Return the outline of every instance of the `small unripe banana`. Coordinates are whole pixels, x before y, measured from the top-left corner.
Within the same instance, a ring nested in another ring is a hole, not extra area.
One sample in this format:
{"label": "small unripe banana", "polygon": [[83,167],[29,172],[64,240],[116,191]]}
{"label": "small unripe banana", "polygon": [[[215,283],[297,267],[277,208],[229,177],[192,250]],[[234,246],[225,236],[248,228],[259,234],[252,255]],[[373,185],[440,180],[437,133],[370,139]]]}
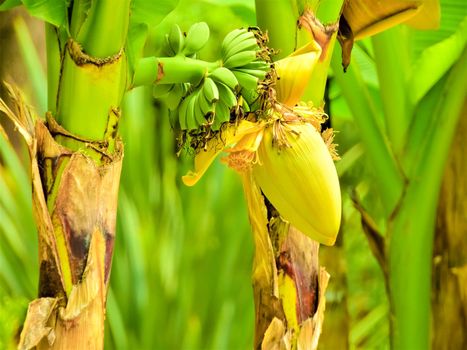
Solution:
{"label": "small unripe banana", "polygon": [[226,85],[233,90],[237,88],[238,84],[238,82],[234,74],[228,69],[224,67],[219,67],[209,74],[209,77],[216,82],[225,84]]}
{"label": "small unripe banana", "polygon": [[183,100],[180,104],[178,110],[178,118],[181,130],[185,130],[188,128],[187,125],[187,109],[189,104],[189,100],[188,97]]}
{"label": "small unripe banana", "polygon": [[265,78],[267,73],[266,71],[257,69],[246,69],[243,67],[240,69],[237,70],[251,75],[261,80]]}
{"label": "small unripe banana", "polygon": [[236,54],[230,57],[224,62],[224,66],[230,69],[230,68],[234,68],[241,67],[255,60],[256,58],[256,51],[250,50],[252,51],[244,51]]}
{"label": "small unripe banana", "polygon": [[196,95],[192,94],[188,96],[188,103],[186,115],[186,125],[188,130],[198,129],[198,124],[196,120],[196,110],[198,106],[197,105],[197,100]]}
{"label": "small unripe banana", "polygon": [[171,48],[175,55],[176,55],[182,51],[184,44],[184,40],[185,42],[184,36],[180,28],[177,24],[174,24],[169,34],[168,38],[168,42]]}
{"label": "small unripe banana", "polygon": [[206,76],[203,87],[203,91],[204,95],[209,102],[213,103],[219,100],[219,91],[215,83],[211,78],[207,77]]}
{"label": "small unripe banana", "polygon": [[259,79],[256,77],[247,73],[243,72],[239,70],[234,70],[233,72],[239,82],[241,87],[248,90],[256,90],[257,88],[258,83]]}
{"label": "small unripe banana", "polygon": [[189,29],[187,35],[185,39],[185,44],[183,52],[186,56],[192,55],[199,51],[205,46],[208,41],[210,33],[208,25],[204,22],[200,22],[192,25]]}
{"label": "small unripe banana", "polygon": [[226,53],[225,58],[230,57],[240,52],[245,51],[255,50],[255,51],[259,49],[256,39],[254,37],[249,39],[240,42],[234,46],[231,47]]}
{"label": "small unripe banana", "polygon": [[218,86],[220,101],[227,105],[230,109],[231,108],[237,104],[237,99],[234,93],[230,88],[225,85],[219,82]]}
{"label": "small unripe banana", "polygon": [[232,40],[233,40],[238,36],[246,32],[247,32],[247,30],[243,28],[239,28],[241,29],[236,29],[228,33],[225,37],[223,41],[221,47],[222,54],[223,58],[226,52],[229,48],[231,44]]}

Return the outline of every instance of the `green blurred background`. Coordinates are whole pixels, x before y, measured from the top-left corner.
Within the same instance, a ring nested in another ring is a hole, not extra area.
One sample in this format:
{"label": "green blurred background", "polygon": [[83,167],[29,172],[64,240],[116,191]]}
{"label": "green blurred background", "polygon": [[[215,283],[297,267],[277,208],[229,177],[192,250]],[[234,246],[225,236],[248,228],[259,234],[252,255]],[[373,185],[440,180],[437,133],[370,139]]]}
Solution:
{"label": "green blurred background", "polygon": [[[120,132],[125,144],[125,155],[119,199],[117,236],[108,301],[106,340],[106,349],[248,349],[252,347],[254,321],[253,296],[250,278],[254,248],[240,181],[233,171],[216,161],[196,187],[188,188],[181,183],[181,177],[191,166],[189,155],[176,158],[174,138],[164,106],[153,100],[150,89],[138,88],[127,95],[124,104]],[[327,309],[320,349],[389,349],[388,307],[382,273],[370,250],[361,228],[359,213],[355,210],[350,199],[350,192],[356,188],[376,218],[382,207],[373,188],[375,173],[364,155],[357,128],[347,105],[331,75],[328,92],[328,104],[332,127],[338,131],[336,142],[344,159],[337,164],[343,196],[343,224],[336,247],[322,247],[320,260],[332,276],[327,292]],[[37,240],[32,214],[27,152],[20,139],[2,115],[0,120],[9,133],[14,149],[0,136],[0,349],[12,347],[12,339],[24,319],[28,302],[36,296],[38,275]],[[43,116],[46,103],[43,25],[19,10],[6,13],[0,13],[0,78],[15,82],[24,90],[28,100]],[[170,25],[176,21],[184,31],[194,22],[206,21],[211,29],[211,40],[200,56],[206,59],[216,59],[223,36],[233,28],[255,24],[254,0],[183,1],[152,33],[146,48],[147,52],[153,52]],[[352,63],[360,68],[364,81],[378,110],[382,111],[378,80],[371,41],[363,41],[354,48]],[[435,33],[425,35],[419,40],[414,36],[414,56],[429,37],[432,43],[450,35],[448,30],[443,37]]]}

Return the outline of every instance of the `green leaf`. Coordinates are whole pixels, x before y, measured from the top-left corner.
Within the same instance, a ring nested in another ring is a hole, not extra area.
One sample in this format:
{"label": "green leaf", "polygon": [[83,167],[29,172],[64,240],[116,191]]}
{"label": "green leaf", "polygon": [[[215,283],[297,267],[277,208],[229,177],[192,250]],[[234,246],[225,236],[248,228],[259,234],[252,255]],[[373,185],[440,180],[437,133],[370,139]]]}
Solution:
{"label": "green leaf", "polygon": [[253,10],[255,9],[255,1],[253,0],[204,0],[204,2],[209,3],[216,4],[214,5],[234,6],[242,6],[250,9]]}
{"label": "green leaf", "polygon": [[441,12],[441,21],[439,29],[433,30],[413,30],[412,43],[412,50],[413,48],[412,56],[414,60],[427,48],[449,37],[457,31],[460,24],[464,21],[467,14],[467,8],[465,5],[465,0],[440,0]]}
{"label": "green leaf", "polygon": [[133,0],[131,6],[131,12],[130,23],[142,23],[146,24],[151,27],[161,22],[165,17],[168,14],[175,9],[179,2],[179,0]]}
{"label": "green leaf", "polygon": [[38,18],[54,25],[58,27],[64,24],[67,17],[67,8],[69,4],[69,0],[22,0],[22,1],[30,15]]}
{"label": "green leaf", "polygon": [[256,16],[254,8],[251,8],[247,6],[241,5],[233,5],[229,8],[234,14],[244,22],[252,25],[257,23],[256,22]]}
{"label": "green leaf", "polygon": [[3,11],[8,10],[14,7],[21,5],[21,0],[7,0],[3,1],[0,1],[0,11]]}
{"label": "green leaf", "polygon": [[467,18],[466,16],[453,34],[447,38],[425,49],[414,63],[412,74],[409,80],[409,86],[408,90],[410,99],[414,105],[419,102],[424,95],[431,89],[460,57],[465,47],[467,40]]}

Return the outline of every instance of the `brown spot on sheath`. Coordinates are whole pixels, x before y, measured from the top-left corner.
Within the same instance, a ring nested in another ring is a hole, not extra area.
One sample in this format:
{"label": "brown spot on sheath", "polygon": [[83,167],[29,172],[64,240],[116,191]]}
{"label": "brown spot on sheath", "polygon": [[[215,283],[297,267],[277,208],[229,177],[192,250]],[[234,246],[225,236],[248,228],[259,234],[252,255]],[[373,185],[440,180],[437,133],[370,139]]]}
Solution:
{"label": "brown spot on sheath", "polygon": [[81,45],[77,42],[70,38],[66,45],[70,56],[76,65],[80,66],[90,64],[97,66],[102,66],[106,64],[110,64],[118,60],[122,56],[123,52],[123,48],[116,54],[108,57],[102,58],[94,57],[87,54],[83,51]]}
{"label": "brown spot on sheath", "polygon": [[[296,288],[297,306],[296,311],[299,323],[303,322],[314,315],[317,309],[318,303],[318,281],[319,265],[317,260],[319,243],[313,241],[292,226],[290,226],[288,234],[282,245],[280,254],[276,262],[277,268],[282,270],[294,280]],[[303,247],[309,247],[313,247],[311,251],[303,251]]]}
{"label": "brown spot on sheath", "polygon": [[[101,264],[105,266],[106,276],[108,277],[110,269],[116,218],[117,201],[122,155],[121,142],[117,140],[114,158],[104,164],[98,165],[89,157],[79,152],[67,154],[68,160],[61,173],[53,171],[44,175],[52,178],[51,181],[59,183],[53,208],[51,209],[55,235],[63,235],[70,266],[73,285],[80,282],[87,263],[91,238],[94,233],[104,236],[106,244],[102,253],[103,260]],[[60,154],[56,159],[61,158]]]}
{"label": "brown spot on sheath", "polygon": [[104,280],[107,286],[109,279],[112,261],[114,242],[115,239],[114,234],[106,233],[105,234],[105,247],[106,245],[104,272]]}
{"label": "brown spot on sheath", "polygon": [[157,75],[156,82],[160,81],[164,76],[164,70],[163,63],[159,61],[158,64],[158,70]]}

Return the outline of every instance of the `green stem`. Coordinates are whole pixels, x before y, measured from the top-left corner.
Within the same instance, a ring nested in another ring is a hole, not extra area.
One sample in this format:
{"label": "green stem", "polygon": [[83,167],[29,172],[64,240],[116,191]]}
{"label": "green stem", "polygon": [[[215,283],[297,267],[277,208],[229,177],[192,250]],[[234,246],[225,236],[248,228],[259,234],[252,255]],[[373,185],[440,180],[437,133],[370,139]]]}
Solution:
{"label": "green stem", "polygon": [[56,111],[57,97],[60,74],[60,67],[61,63],[60,54],[60,48],[57,31],[56,27],[50,24],[46,23],[45,26],[46,46],[47,58],[47,110],[53,113],[57,112]]}
{"label": "green stem", "polygon": [[[76,18],[76,22],[72,22],[75,38],[83,47],[84,51],[92,56],[102,58],[111,56],[119,52],[125,42],[127,34],[129,18],[130,0],[101,0],[97,1],[92,1],[90,9],[86,10],[86,2],[81,1],[77,1],[73,7],[73,11],[77,10]],[[83,12],[87,12],[84,16],[83,17]]]}
{"label": "green stem", "polygon": [[400,155],[404,144],[408,127],[410,122],[409,116],[412,115],[412,107],[408,101],[406,76],[408,76],[409,64],[408,51],[399,49],[402,47],[408,47],[406,41],[406,34],[403,28],[399,26],[383,32],[373,37],[372,40],[374,51],[377,71],[380,84],[380,89],[388,136],[395,153]]}
{"label": "green stem", "polygon": [[467,58],[467,53],[465,49],[463,55],[450,73],[437,107],[433,112],[436,122],[430,133],[426,137],[431,140],[424,151],[424,155],[416,168],[416,172],[408,188],[407,193],[396,218],[391,226],[390,265],[390,284],[393,312],[394,325],[393,344],[395,349],[429,349],[431,340],[430,333],[430,315],[431,273],[433,238],[436,221],[436,212],[440,188],[445,166],[455,131],[465,101],[466,91],[467,68],[464,63]]}
{"label": "green stem", "polygon": [[[308,101],[312,101],[315,106],[321,106],[323,103],[325,89],[329,72],[329,68],[336,40],[337,32],[331,36],[326,50],[316,65],[311,75],[309,84],[303,95],[303,100]],[[324,24],[331,24],[338,23],[340,16],[344,0],[323,0],[316,2],[316,0],[307,1],[306,6],[311,9],[316,9],[316,15],[320,22]],[[300,41],[301,35],[299,37],[299,46],[305,43]]]}
{"label": "green stem", "polygon": [[312,9],[316,9],[316,16],[320,21],[324,25],[328,24],[332,24],[339,20],[342,9],[343,3],[344,5],[344,0],[318,0],[320,1],[312,0],[307,0],[305,5]]}
{"label": "green stem", "polygon": [[279,51],[274,60],[276,60],[283,58],[293,52],[296,47],[297,21],[300,14],[296,11],[295,1],[291,0],[255,0],[257,24],[263,31],[267,31],[269,36],[269,46]]}
{"label": "green stem", "polygon": [[[127,60],[123,48],[128,30],[129,14],[129,0],[120,0],[116,1],[104,0],[102,1],[93,1],[89,10],[86,2],[77,1],[73,7],[71,32],[75,37],[69,40],[63,53],[61,71],[57,100],[56,120],[69,132],[85,139],[96,140],[104,140],[111,110],[119,108],[126,88],[127,74]],[[72,140],[68,138],[62,141],[69,147],[80,147]]]}
{"label": "green stem", "polygon": [[383,133],[379,127],[374,116],[378,113],[364,84],[357,66],[352,64],[344,75],[341,65],[341,50],[338,46],[334,53],[333,58],[331,63],[335,77],[350,108],[357,124],[361,132],[361,137],[372,165],[379,180],[381,188],[382,200],[384,206],[387,214],[391,212],[399,200],[403,189],[404,180],[385,135]]}
{"label": "green stem", "polygon": [[198,84],[207,73],[220,66],[220,62],[208,62],[181,56],[176,56],[172,57],[148,57],[140,59],[136,66],[133,81],[132,88],[134,87],[156,83],[161,84],[187,83]]}

